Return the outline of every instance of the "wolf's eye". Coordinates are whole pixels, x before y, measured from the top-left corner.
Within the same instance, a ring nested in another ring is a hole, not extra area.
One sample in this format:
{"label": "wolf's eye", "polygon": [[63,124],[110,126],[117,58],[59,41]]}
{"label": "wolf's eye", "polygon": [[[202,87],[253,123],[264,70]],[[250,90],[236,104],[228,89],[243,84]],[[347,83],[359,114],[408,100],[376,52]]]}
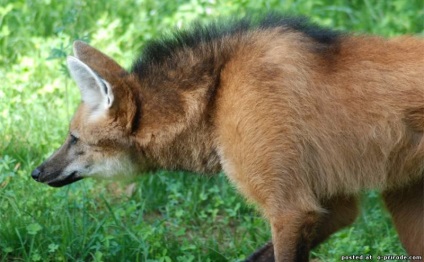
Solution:
{"label": "wolf's eye", "polygon": [[70,144],[73,145],[77,143],[78,139],[77,137],[72,134],[70,134]]}

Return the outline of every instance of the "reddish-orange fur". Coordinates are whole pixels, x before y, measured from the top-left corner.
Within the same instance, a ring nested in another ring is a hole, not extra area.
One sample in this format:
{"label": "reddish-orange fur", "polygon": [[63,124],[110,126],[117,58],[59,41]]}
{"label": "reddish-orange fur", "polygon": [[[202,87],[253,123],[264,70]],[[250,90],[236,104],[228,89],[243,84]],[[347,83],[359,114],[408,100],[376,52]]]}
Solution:
{"label": "reddish-orange fur", "polygon": [[[168,78],[177,79],[155,89],[148,87],[146,81],[134,73],[127,73],[112,60],[93,48],[80,42],[75,43],[76,56],[112,85],[116,102],[105,117],[93,123],[87,123],[84,102],[79,108],[71,124],[71,132],[76,129],[81,137],[112,152],[126,152],[140,169],[164,168],[189,170],[204,173],[215,173],[222,169],[243,195],[258,206],[271,225],[274,247],[269,246],[266,252],[274,249],[276,261],[308,261],[309,249],[325,240],[330,234],[353,222],[358,212],[356,196],[361,190],[373,188],[381,190],[404,246],[410,255],[424,255],[424,199],[423,195],[424,153],[424,40],[411,37],[402,37],[388,40],[377,37],[359,36],[341,36],[337,43],[328,50],[321,52],[319,44],[301,33],[278,28],[250,31],[236,39],[229,36],[224,41],[231,51],[224,63],[215,69],[219,76],[218,85],[211,86],[208,76],[189,83],[178,80],[179,75],[189,74],[181,68],[167,71]],[[190,67],[202,60],[186,50],[175,54]],[[219,56],[222,46],[214,42],[212,57]],[[188,87],[179,88],[183,82]]]}
{"label": "reddish-orange fur", "polygon": [[[248,51],[232,61],[222,75],[223,88],[218,91],[218,98],[222,99],[219,107],[217,123],[223,167],[230,178],[247,197],[258,203],[271,223],[276,250],[277,260],[293,261],[302,228],[310,225],[311,214],[328,217],[325,203],[337,202],[340,195],[350,198],[365,188],[376,188],[389,192],[398,192],[399,188],[414,186],[416,191],[405,197],[401,190],[390,200],[408,207],[402,208],[388,206],[397,224],[400,217],[410,217],[409,221],[404,220],[396,227],[406,248],[411,254],[423,255],[424,237],[423,211],[424,125],[424,115],[422,109],[424,105],[424,45],[422,40],[411,38],[401,38],[390,40],[366,37],[347,37],[342,40],[339,52],[331,61],[335,64],[322,65],[318,59],[304,50],[291,39],[276,45],[274,38],[261,37],[263,52],[256,56]],[[356,207],[352,206],[353,213],[349,212],[332,215],[336,221],[330,220],[324,228],[318,226],[318,239],[324,239],[339,227],[351,223],[356,215]],[[258,65],[262,62],[270,63],[278,67],[270,74],[258,78]],[[244,58],[250,53],[251,63]],[[281,88],[270,91],[275,85]],[[311,238],[311,243],[319,242]]]}

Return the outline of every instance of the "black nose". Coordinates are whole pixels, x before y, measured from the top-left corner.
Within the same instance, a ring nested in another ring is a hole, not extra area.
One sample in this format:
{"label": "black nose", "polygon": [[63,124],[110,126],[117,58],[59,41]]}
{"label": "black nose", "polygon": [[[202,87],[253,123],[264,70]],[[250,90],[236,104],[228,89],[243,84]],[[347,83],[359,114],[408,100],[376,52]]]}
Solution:
{"label": "black nose", "polygon": [[41,175],[41,171],[37,168],[34,170],[33,170],[31,174],[32,178],[36,180],[37,182],[40,175]]}

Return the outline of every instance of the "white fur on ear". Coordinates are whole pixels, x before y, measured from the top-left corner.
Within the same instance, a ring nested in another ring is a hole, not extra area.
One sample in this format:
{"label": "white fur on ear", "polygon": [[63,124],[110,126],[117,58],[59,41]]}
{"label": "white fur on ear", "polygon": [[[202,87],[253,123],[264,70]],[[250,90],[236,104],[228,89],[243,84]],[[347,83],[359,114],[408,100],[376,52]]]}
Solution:
{"label": "white fur on ear", "polygon": [[114,98],[110,84],[99,76],[88,66],[77,58],[70,56],[67,59],[68,68],[71,75],[77,84],[79,88],[81,93],[82,101],[88,105],[94,110],[105,111],[113,105]]}

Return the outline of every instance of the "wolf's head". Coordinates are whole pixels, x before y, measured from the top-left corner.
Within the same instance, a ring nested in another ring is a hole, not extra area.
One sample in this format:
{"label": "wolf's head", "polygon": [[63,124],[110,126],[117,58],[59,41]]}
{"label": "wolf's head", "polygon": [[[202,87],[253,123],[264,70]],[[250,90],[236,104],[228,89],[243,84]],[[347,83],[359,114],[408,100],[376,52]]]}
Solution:
{"label": "wolf's head", "polygon": [[114,61],[99,51],[78,40],[74,45],[74,57],[69,57],[67,61],[70,73],[80,89],[82,101],[77,110],[70,124],[69,133],[63,145],[48,159],[33,171],[31,175],[35,180],[56,187],[63,186],[89,176],[112,176],[133,173],[137,169],[133,163],[140,162],[133,158],[137,157],[131,136],[134,122],[139,113],[136,104],[134,95],[130,87],[136,85],[136,80]]}

